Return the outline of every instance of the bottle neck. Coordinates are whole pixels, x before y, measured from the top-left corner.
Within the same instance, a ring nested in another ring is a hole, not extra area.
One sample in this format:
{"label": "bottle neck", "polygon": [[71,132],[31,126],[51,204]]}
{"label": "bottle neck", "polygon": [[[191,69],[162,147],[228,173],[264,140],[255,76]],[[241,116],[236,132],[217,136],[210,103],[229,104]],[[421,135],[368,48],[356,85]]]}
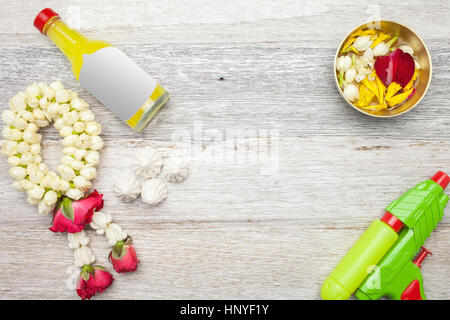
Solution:
{"label": "bottle neck", "polygon": [[44,32],[56,45],[69,59],[72,56],[79,46],[85,44],[88,40],[87,38],[77,31],[68,27],[66,23],[62,21],[59,17],[53,17],[56,19],[50,19],[44,28]]}

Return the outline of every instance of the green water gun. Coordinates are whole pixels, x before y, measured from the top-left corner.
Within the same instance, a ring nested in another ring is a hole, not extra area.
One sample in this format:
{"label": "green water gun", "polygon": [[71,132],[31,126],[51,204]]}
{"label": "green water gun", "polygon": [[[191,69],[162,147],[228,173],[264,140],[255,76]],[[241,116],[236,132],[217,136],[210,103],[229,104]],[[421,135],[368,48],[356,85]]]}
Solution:
{"label": "green water gun", "polygon": [[425,299],[422,276],[420,271],[421,265],[426,256],[431,253],[422,246],[444,215],[444,209],[449,199],[444,191],[450,181],[450,177],[439,170],[430,180],[424,181],[418,184],[389,205],[384,216],[379,220],[374,221],[327,278],[323,284],[321,294],[323,299],[340,300],[348,299],[353,293],[358,299],[369,300],[378,299],[385,296],[399,300],[421,300]]}

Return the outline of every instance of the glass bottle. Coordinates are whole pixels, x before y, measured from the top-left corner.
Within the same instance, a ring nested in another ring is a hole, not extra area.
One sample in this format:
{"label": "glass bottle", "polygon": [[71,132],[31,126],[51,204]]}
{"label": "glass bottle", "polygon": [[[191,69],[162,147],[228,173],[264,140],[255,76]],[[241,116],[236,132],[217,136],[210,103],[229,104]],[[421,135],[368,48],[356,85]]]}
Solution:
{"label": "glass bottle", "polygon": [[105,41],[89,39],[77,31],[69,27],[61,20],[59,15],[50,8],[46,8],[37,15],[33,25],[42,33],[49,37],[71,62],[73,74],[78,81],[100,101],[136,131],[142,131],[146,126],[156,115],[169,98],[169,93],[149,75],[121,51]]}

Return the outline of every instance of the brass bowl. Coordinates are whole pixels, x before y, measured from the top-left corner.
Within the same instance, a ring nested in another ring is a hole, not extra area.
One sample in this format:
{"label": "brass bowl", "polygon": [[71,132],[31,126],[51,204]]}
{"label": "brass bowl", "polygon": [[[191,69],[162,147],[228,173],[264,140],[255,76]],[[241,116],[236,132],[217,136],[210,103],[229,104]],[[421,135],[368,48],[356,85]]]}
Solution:
{"label": "brass bowl", "polygon": [[404,113],[410,110],[417,105],[424,96],[430,84],[432,72],[432,63],[429,52],[421,38],[417,34],[407,27],[401,24],[391,21],[378,21],[375,29],[376,29],[389,34],[398,35],[401,44],[405,44],[410,46],[414,50],[415,56],[419,63],[420,67],[418,78],[418,82],[415,88],[416,90],[414,94],[403,104],[391,110],[383,110],[373,111],[358,107],[352,103],[344,96],[343,91],[339,86],[338,73],[336,69],[336,61],[344,45],[353,33],[374,26],[374,23],[366,23],[354,29],[346,36],[337,49],[334,62],[335,83],[341,95],[347,102],[350,105],[357,110],[365,114],[376,117],[393,117]]}

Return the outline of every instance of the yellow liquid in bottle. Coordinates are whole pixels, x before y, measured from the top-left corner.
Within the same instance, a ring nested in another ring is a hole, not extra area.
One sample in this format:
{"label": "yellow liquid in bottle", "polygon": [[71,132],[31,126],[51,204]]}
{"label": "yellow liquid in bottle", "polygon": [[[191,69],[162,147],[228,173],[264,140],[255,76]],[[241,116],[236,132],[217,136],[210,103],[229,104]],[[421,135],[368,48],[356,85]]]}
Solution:
{"label": "yellow liquid in bottle", "polygon": [[[43,33],[47,35],[66,56],[71,63],[74,76],[78,82],[81,69],[84,63],[83,57],[84,53],[89,55],[105,47],[113,47],[110,43],[103,41],[90,39],[84,36],[77,31],[68,27],[57,15],[47,22],[43,29]],[[170,97],[168,92],[161,86],[157,84],[154,90],[146,101],[132,117],[126,121],[129,126],[138,131],[142,131],[146,126],[157,114]]]}

